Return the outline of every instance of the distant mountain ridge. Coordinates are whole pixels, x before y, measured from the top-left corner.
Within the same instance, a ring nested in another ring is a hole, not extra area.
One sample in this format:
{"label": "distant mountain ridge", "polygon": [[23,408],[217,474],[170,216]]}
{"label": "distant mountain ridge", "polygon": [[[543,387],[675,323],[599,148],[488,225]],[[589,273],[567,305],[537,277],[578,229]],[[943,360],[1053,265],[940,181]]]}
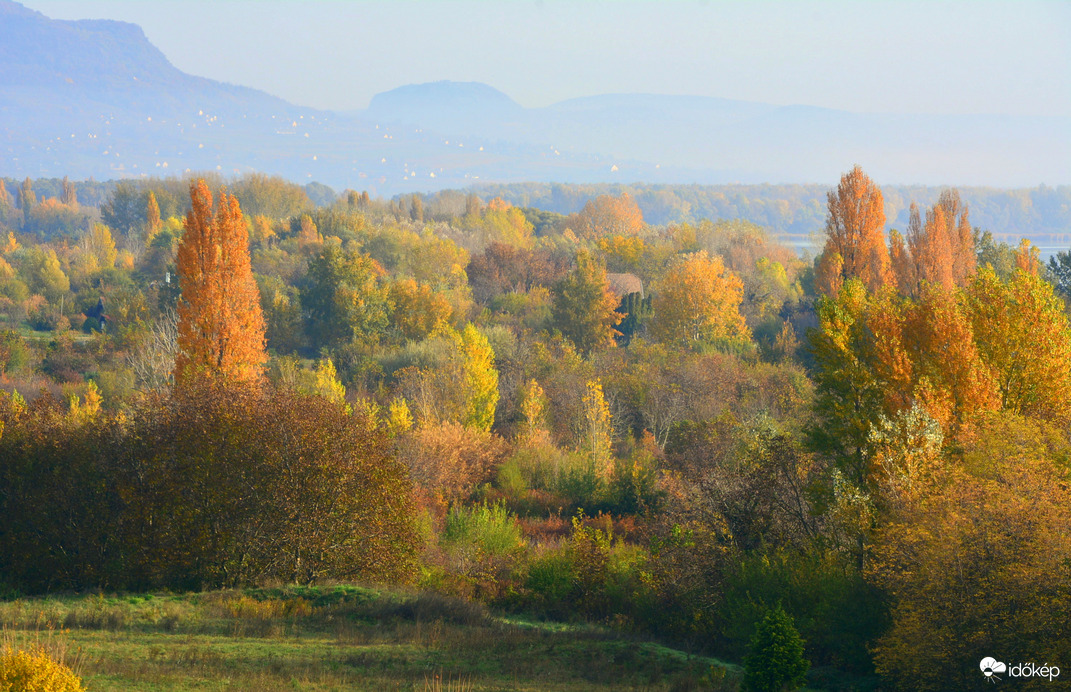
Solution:
{"label": "distant mountain ridge", "polygon": [[0,0],[0,176],[108,178],[179,174],[187,170],[216,170],[228,175],[257,170],[304,182],[314,181],[387,195],[488,183],[535,182],[598,183],[831,183],[857,161],[879,182],[1023,187],[1071,183],[1071,118],[859,114],[807,106],[780,106],[706,97],[622,94],[575,98],[543,108],[524,108],[503,92],[481,83],[442,82],[403,86],[376,96],[365,111],[341,114],[300,107],[260,91],[185,74],[173,66],[135,24],[100,20],[58,21],[9,0]]}
{"label": "distant mountain ridge", "polygon": [[0,83],[5,91],[13,87],[22,87],[40,92],[45,89],[53,90],[56,96],[70,96],[79,92],[88,98],[119,93],[136,99],[138,95],[148,93],[165,98],[163,106],[180,106],[182,99],[206,94],[216,98],[258,101],[264,104],[283,105],[283,100],[249,88],[230,85],[189,75],[175,68],[161,51],[148,41],[140,27],[134,24],[109,20],[54,20],[9,0],[0,0]]}

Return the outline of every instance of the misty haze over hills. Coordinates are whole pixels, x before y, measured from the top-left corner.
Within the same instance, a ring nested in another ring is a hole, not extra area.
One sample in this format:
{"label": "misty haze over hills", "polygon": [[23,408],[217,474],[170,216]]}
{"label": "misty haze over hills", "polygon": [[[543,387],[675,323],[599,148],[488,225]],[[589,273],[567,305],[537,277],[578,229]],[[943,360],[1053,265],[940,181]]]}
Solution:
{"label": "misty haze over hills", "polygon": [[777,106],[704,97],[621,94],[572,99],[543,108],[523,108],[502,92],[483,84],[446,82],[404,86],[376,96],[364,112],[336,113],[298,107],[260,91],[187,75],[174,67],[134,24],[101,20],[55,21],[9,0],[0,0],[0,176],[112,178],[180,174],[187,170],[217,170],[225,174],[260,171],[383,195],[503,182],[800,183],[831,183],[856,161],[881,182],[1025,187],[1071,183],[1071,118],[982,115],[958,116],[860,114],[805,106]]}

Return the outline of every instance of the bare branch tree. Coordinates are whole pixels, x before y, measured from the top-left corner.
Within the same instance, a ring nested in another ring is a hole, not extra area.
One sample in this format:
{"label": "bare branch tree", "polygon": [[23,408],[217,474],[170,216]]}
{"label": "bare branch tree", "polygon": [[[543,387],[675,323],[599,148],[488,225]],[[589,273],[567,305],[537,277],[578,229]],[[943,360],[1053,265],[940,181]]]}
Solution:
{"label": "bare branch tree", "polygon": [[128,363],[134,372],[138,383],[148,389],[159,389],[169,387],[173,384],[173,374],[178,348],[177,312],[172,308],[168,308],[163,312],[141,344],[128,358]]}

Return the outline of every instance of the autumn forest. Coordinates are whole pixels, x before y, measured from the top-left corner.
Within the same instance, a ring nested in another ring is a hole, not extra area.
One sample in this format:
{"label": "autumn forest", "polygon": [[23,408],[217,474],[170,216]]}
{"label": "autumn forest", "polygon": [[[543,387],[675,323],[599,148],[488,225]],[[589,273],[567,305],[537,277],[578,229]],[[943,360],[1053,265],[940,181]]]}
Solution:
{"label": "autumn forest", "polygon": [[[977,227],[957,189],[945,189],[934,204],[911,203],[904,228],[894,227],[878,182],[856,165],[828,193],[820,248],[813,253],[790,247],[765,227],[731,217],[651,224],[629,193],[590,195],[577,213],[562,214],[461,190],[380,198],[361,191],[316,190],[258,173],[226,179],[210,174],[119,182],[96,204],[80,203],[78,181],[0,180],[0,599],[0,622],[19,623],[12,605],[59,594],[245,593],[242,609],[278,607],[278,623],[335,613],[308,590],[343,585],[394,589],[496,619],[595,628],[591,641],[658,642],[690,660],[628,685],[653,689],[971,690],[983,681],[977,662],[985,655],[1071,667],[1071,251],[1043,260],[1037,247],[994,240],[1008,229]],[[516,671],[507,683],[458,664],[455,689],[578,689]],[[121,677],[92,658],[81,669],[104,690]],[[450,681],[424,676],[416,689],[446,689]],[[264,596],[273,588],[291,588],[289,600]],[[69,614],[56,627],[80,628]]]}

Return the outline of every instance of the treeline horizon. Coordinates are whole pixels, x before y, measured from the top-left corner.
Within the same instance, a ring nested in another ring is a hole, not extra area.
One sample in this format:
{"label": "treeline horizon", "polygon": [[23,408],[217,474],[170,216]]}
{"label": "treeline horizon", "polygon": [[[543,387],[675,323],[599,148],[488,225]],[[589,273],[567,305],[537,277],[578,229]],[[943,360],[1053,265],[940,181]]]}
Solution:
{"label": "treeline horizon", "polygon": [[[586,203],[600,196],[628,194],[635,200],[647,223],[655,225],[741,219],[764,227],[778,235],[795,236],[794,247],[819,245],[825,218],[827,184],[732,184],[564,183],[522,182],[474,185],[467,188],[370,198],[387,203],[406,204],[415,196],[420,197],[429,218],[441,219],[464,214],[465,197],[475,194],[485,202],[497,197],[515,206],[566,215],[580,212]],[[970,209],[973,226],[991,232],[996,239],[1016,243],[1023,236],[1047,250],[1071,245],[1071,185],[1039,185],[1035,187],[1011,188],[969,186],[883,185],[887,230],[907,228],[912,201],[926,207],[936,202],[944,190],[955,188]],[[182,188],[190,178],[205,178],[217,186],[240,184],[244,180],[272,180],[303,189],[312,205],[325,207],[344,197],[350,190],[338,190],[318,182],[299,184],[274,175],[256,173],[234,176],[194,172],[179,176],[127,179],[70,181],[76,188],[79,205],[100,208],[121,185],[142,189],[166,186]],[[58,198],[63,194],[63,178],[30,179],[39,199]],[[14,200],[22,180],[4,177],[0,181]]]}

